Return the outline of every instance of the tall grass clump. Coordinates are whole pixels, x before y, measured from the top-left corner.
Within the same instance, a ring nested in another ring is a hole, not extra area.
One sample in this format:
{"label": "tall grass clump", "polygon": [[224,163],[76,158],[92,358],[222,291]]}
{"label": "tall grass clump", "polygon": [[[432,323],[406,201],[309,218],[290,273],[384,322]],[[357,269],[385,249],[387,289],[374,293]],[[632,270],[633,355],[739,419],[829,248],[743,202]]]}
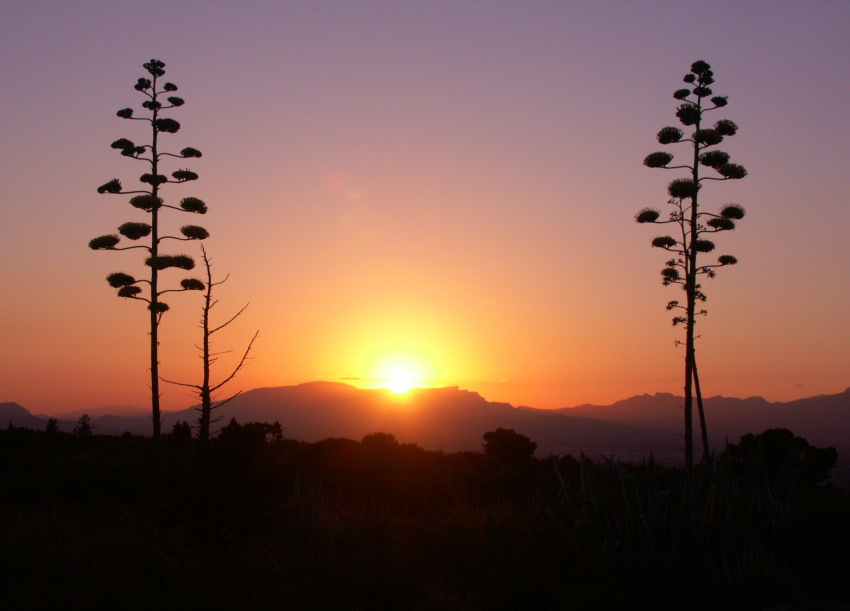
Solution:
{"label": "tall grass clump", "polygon": [[757,444],[744,456],[729,452],[691,472],[671,471],[657,465],[652,457],[637,466],[627,466],[608,458],[598,465],[582,454],[579,481],[570,483],[555,466],[561,489],[551,514],[555,536],[566,553],[588,560],[593,570],[604,573],[636,607],[652,608],[708,608],[725,600],[729,608],[760,609],[780,604],[785,581],[796,565],[794,531],[809,505],[813,489],[805,484],[789,485],[788,473],[770,470],[763,446]]}

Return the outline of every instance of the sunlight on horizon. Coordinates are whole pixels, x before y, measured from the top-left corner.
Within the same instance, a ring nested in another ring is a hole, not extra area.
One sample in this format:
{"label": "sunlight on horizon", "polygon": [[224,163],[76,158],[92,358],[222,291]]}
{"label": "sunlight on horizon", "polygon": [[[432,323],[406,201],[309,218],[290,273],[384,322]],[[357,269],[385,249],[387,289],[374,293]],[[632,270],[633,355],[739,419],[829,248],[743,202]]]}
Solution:
{"label": "sunlight on horizon", "polygon": [[415,387],[429,387],[430,369],[422,358],[408,354],[392,353],[379,358],[373,366],[374,378],[378,381],[377,386],[385,388],[397,394],[405,394]]}

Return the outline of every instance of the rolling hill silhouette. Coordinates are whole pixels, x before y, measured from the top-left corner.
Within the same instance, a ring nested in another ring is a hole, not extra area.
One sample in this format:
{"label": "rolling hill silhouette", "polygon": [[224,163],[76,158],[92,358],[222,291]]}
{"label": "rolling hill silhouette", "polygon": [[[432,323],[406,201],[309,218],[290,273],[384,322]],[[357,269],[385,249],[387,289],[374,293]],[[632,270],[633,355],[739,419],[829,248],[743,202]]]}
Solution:
{"label": "rolling hill silhouette", "polygon": [[4,425],[9,424],[16,426],[36,429],[46,427],[46,420],[32,414],[23,407],[16,403],[12,402],[0,403],[0,424]]}
{"label": "rolling hill silhouette", "polygon": [[[586,405],[556,410],[544,410],[488,401],[476,393],[454,387],[415,389],[403,396],[384,389],[362,389],[336,382],[310,382],[298,385],[246,391],[220,410],[220,426],[235,418],[239,421],[280,422],[286,438],[312,442],[331,437],[344,437],[358,440],[367,434],[380,431],[394,434],[400,442],[415,443],[428,450],[459,451],[480,451],[484,432],[509,427],[539,443],[537,455],[564,454],[614,455],[622,460],[638,460],[652,452],[661,461],[674,462],[681,456],[682,398],[666,393],[635,396],[607,406]],[[711,445],[718,450],[724,448],[725,440],[736,441],[745,433],[758,433],[770,428],[788,428],[818,446],[835,446],[843,459],[850,451],[850,389],[837,395],[823,395],[785,403],[771,403],[758,396],[745,399],[713,397],[706,400]],[[92,418],[96,433],[117,434],[128,432],[150,435],[150,417],[145,411],[139,411],[124,415],[106,414]],[[0,422],[42,429],[47,418],[34,416],[15,402],[0,404]],[[163,413],[163,430],[167,432],[176,421],[196,422],[197,412],[191,409]],[[63,419],[59,423],[62,430],[71,430],[76,422]]]}
{"label": "rolling hill silhouette", "polygon": [[[285,436],[306,441],[316,441],[329,437],[361,438],[366,434],[378,431],[392,433],[402,442],[413,442],[427,449],[448,451],[481,450],[483,433],[498,428],[511,428],[537,441],[539,455],[583,449],[589,452],[640,452],[656,443],[658,451],[675,453],[678,443],[675,436],[667,435],[637,423],[625,424],[540,410],[519,409],[507,403],[489,402],[478,394],[455,387],[414,389],[407,395],[398,395],[383,389],[359,389],[345,384],[328,382],[311,382],[295,386],[259,389],[244,393],[222,409],[222,424],[234,417],[241,421],[278,421],[282,424]],[[194,418],[194,410],[186,410],[178,416],[183,419]]]}

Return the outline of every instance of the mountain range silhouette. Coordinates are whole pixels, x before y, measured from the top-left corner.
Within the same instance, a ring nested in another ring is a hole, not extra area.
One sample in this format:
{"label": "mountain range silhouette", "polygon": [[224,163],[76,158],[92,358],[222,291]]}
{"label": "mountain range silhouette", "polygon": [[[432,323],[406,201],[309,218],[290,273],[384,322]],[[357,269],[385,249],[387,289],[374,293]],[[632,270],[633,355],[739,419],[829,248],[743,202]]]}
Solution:
{"label": "mountain range silhouette", "polygon": [[[682,454],[682,397],[664,393],[638,395],[606,406],[588,405],[552,410],[546,410],[488,401],[477,393],[455,387],[413,389],[409,394],[399,395],[384,389],[360,389],[344,383],[317,381],[291,386],[255,389],[243,393],[216,413],[221,427],[233,418],[240,422],[280,422],[286,438],[310,442],[338,436],[358,440],[368,433],[383,432],[394,434],[400,442],[415,443],[426,449],[449,452],[481,450],[483,433],[500,428],[513,429],[537,442],[539,457],[565,453],[614,456],[622,460],[639,460],[652,453],[659,462],[677,462]],[[771,403],[760,397],[741,399],[718,396],[705,399],[711,447],[721,452],[727,439],[735,443],[745,433],[758,433],[770,428],[788,428],[815,445],[837,447],[842,464],[850,452],[850,389],[835,395],[821,395],[784,403]],[[149,411],[123,407],[73,411],[57,416],[61,430],[72,430],[80,414],[89,413],[97,434],[151,434]],[[0,423],[37,429],[45,428],[48,415],[34,415],[17,403],[0,403]],[[194,423],[198,415],[194,408],[163,413],[163,431],[168,431],[178,420]]]}

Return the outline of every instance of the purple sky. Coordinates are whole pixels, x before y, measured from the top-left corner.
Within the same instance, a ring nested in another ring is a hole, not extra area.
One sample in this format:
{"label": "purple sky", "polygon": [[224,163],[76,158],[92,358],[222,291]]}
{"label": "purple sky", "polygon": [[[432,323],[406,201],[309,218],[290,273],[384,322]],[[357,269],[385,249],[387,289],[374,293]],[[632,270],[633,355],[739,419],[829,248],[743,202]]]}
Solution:
{"label": "purple sky", "polygon": [[[716,73],[715,92],[729,96],[730,105],[716,116],[735,120],[741,131],[722,148],[751,172],[745,180],[708,184],[702,200],[708,208],[737,201],[749,211],[737,231],[718,236],[718,249],[741,260],[707,285],[709,317],[699,323],[700,372],[705,393],[783,399],[843,391],[850,383],[850,251],[847,190],[850,2],[538,2],[534,1],[368,2],[162,2],[6,0],[0,7],[2,99],[0,265],[0,401],[15,401],[38,413],[108,405],[147,404],[145,312],[141,305],[116,299],[103,278],[112,271],[140,269],[137,254],[91,252],[86,241],[140,217],[121,196],[99,196],[94,189],[114,176],[131,185],[141,168],[108,147],[119,136],[145,141],[140,125],[116,118],[115,110],[141,103],[132,87],[149,58],[160,58],[188,104],[172,114],[184,127],[167,144],[202,149],[204,158],[183,164],[201,174],[199,182],[167,188],[166,197],[199,196],[211,207],[204,224],[217,274],[232,276],[220,292],[222,317],[252,303],[219,346],[237,351],[260,328],[255,357],[233,388],[284,385],[312,380],[380,377],[387,361],[416,361],[423,384],[460,385],[497,400],[542,407],[608,402],[645,392],[680,392],[683,366],[665,304],[680,295],[659,282],[665,254],[648,246],[657,232],[632,220],[642,206],[665,207],[666,184],[679,174],[642,167],[660,127],[676,124],[674,92],[693,60],[706,59]],[[188,382],[197,378],[199,295],[177,295],[163,324],[163,373]],[[181,388],[167,388],[163,407],[174,410],[193,403]],[[197,219],[168,219],[175,227]]]}

